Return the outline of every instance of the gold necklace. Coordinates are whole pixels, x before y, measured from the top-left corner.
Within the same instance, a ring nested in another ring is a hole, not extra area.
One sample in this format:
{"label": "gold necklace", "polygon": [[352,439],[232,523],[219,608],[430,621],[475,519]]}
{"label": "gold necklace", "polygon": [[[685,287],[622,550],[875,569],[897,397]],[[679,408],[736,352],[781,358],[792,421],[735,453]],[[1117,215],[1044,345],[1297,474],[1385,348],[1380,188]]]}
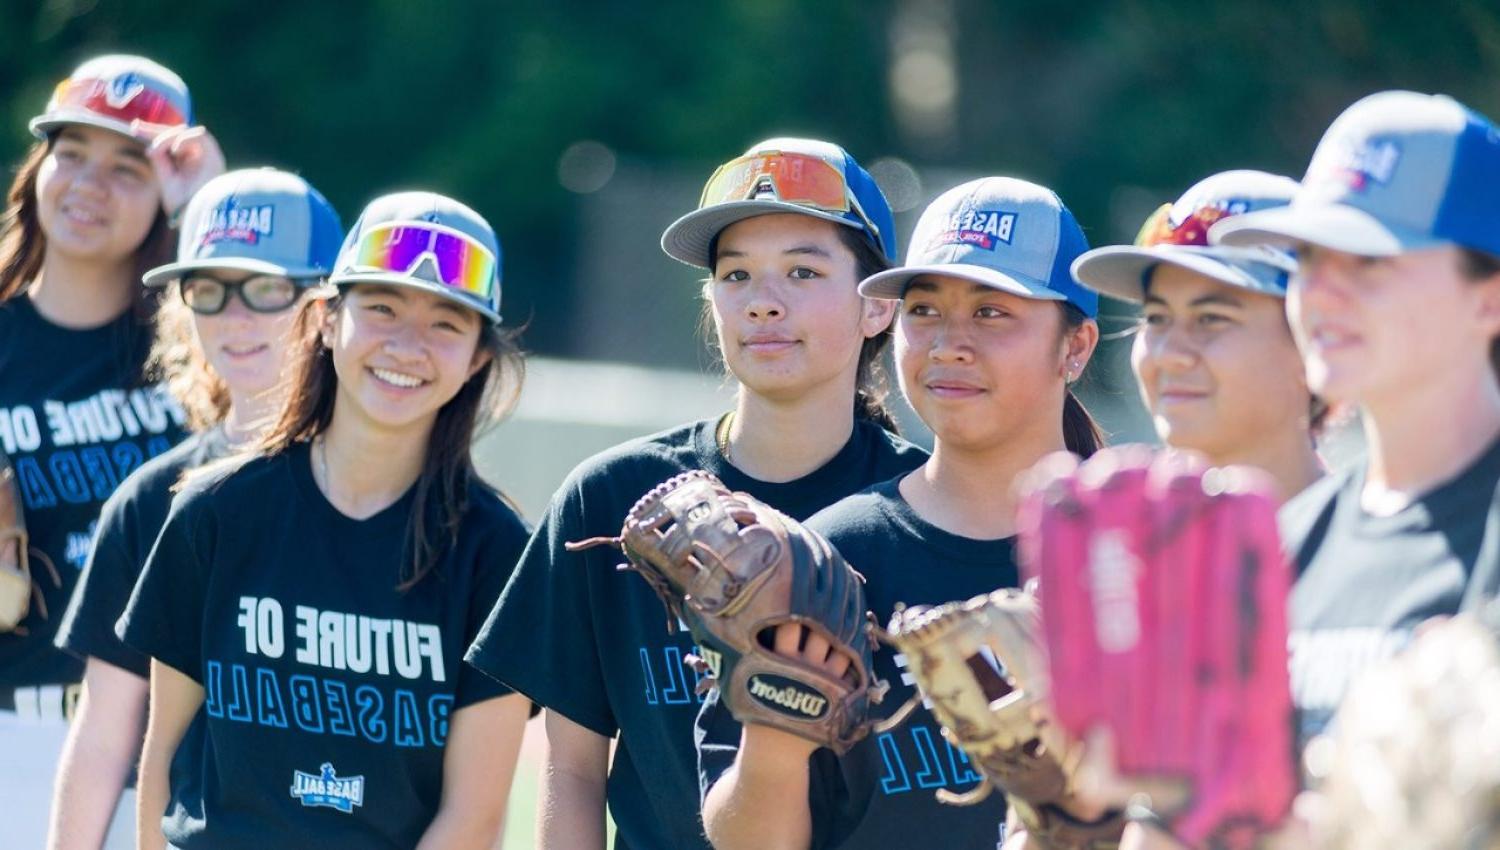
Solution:
{"label": "gold necklace", "polygon": [[730,411],[721,418],[715,430],[715,438],[718,451],[726,461],[730,460],[730,446],[729,442],[731,429],[735,416],[734,411]]}

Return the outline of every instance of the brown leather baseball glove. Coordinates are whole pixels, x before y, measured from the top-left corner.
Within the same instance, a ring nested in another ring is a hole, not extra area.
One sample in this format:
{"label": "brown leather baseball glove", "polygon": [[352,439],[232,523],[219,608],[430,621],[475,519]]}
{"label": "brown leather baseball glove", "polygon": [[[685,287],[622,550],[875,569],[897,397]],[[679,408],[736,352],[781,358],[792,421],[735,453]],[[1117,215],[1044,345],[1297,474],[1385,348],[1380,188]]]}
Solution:
{"label": "brown leather baseball glove", "polygon": [[[670,629],[679,617],[689,627],[699,647],[698,669],[708,674],[703,687],[718,686],[724,704],[739,721],[778,728],[843,753],[869,732],[869,706],[884,695],[885,683],[871,681],[871,640],[867,633],[862,578],[822,537],[744,493],[730,492],[715,476],[697,470],[673,477],[644,495],[628,513],[620,536],[567,544],[574,550],[604,543],[620,544],[630,563],[620,565],[643,576],[668,607]],[[851,661],[842,677],[772,651],[772,636],[779,625],[797,623],[815,632]]]}

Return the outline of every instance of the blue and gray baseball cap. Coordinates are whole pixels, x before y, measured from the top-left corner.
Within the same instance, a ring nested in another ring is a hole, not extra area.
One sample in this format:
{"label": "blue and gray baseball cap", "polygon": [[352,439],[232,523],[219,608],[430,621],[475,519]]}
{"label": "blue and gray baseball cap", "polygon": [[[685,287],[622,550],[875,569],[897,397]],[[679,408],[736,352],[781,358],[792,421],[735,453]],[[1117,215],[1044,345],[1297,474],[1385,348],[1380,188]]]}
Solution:
{"label": "blue and gray baseball cap", "polygon": [[1390,90],[1363,98],[1344,111],[1323,135],[1297,193],[1288,207],[1235,217],[1212,227],[1211,239],[1226,245],[1310,243],[1335,250],[1367,256],[1387,256],[1451,243],[1500,256],[1500,132],[1491,121],[1447,96]]}
{"label": "blue and gray baseball cap", "polygon": [[943,193],[926,208],[916,226],[904,266],[873,275],[860,283],[859,294],[874,298],[900,300],[912,279],[925,275],[954,276],[1027,298],[1068,302],[1089,317],[1097,316],[1098,294],[1076,283],[1068,270],[1075,258],[1088,249],[1086,238],[1070,211],[1052,190],[1017,178],[989,177],[963,184]]}
{"label": "blue and gray baseball cap", "polygon": [[37,138],[44,139],[52,132],[67,124],[85,124],[132,136],[132,122],[139,121],[155,128],[189,126],[194,122],[191,99],[186,85],[178,75],[158,63],[139,56],[117,54],[97,57],[84,62],[56,86],[44,111],[29,122],[29,129]]}
{"label": "blue and gray baseball cap", "polygon": [[889,203],[870,174],[840,146],[820,140],[784,137],[769,139],[751,147],[745,154],[719,167],[705,186],[698,209],[679,218],[664,231],[660,244],[668,255],[688,265],[706,269],[711,266],[710,246],[722,230],[743,219],[774,213],[799,213],[861,230],[880,254],[895,262],[894,218]]}
{"label": "blue and gray baseball cap", "polygon": [[1292,178],[1251,170],[1235,170],[1215,174],[1196,183],[1174,203],[1163,206],[1145,223],[1134,245],[1106,246],[1086,252],[1073,263],[1071,270],[1076,281],[1103,294],[1131,302],[1142,302],[1149,274],[1160,264],[1177,266],[1229,285],[1280,297],[1285,295],[1289,275],[1297,269],[1295,259],[1287,252],[1267,246],[1235,247],[1209,244],[1208,231],[1215,223],[1240,215],[1287,206],[1300,185]]}
{"label": "blue and gray baseball cap", "polygon": [[298,175],[269,168],[230,171],[208,181],[192,196],[185,210],[179,237],[177,261],[148,271],[142,279],[147,286],[161,286],[198,269],[233,269],[262,274],[282,275],[297,279],[326,277],[330,272],[343,234],[339,218],[327,199]]}
{"label": "blue and gray baseball cap", "polygon": [[339,287],[360,283],[384,283],[421,289],[473,309],[494,324],[501,323],[501,246],[493,229],[478,212],[451,198],[424,190],[388,194],[371,201],[351,228],[338,255],[329,283]]}

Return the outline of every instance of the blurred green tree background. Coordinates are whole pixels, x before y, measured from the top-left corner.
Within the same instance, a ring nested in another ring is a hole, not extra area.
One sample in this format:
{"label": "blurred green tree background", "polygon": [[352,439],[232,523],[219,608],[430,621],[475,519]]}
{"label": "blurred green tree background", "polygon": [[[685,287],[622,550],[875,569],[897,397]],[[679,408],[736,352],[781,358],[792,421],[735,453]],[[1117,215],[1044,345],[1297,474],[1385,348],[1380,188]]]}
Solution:
{"label": "blurred green tree background", "polygon": [[1394,87],[1447,92],[1486,114],[1500,115],[1500,3],[1355,1],[1255,2],[887,0],[610,3],[368,2],[5,0],[0,47],[0,156],[13,163],[31,141],[24,128],[59,78],[89,55],[109,51],[143,52],[177,70],[192,88],[199,119],[218,135],[233,165],[271,164],[300,171],[328,195],[350,223],[364,201],[388,189],[422,186],[457,195],[488,215],[505,243],[506,317],[530,321],[527,344],[539,352],[688,366],[702,349],[688,331],[656,333],[655,324],[691,323],[697,309],[688,296],[658,309],[660,287],[695,275],[661,256],[654,243],[662,225],[689,209],[712,166],[771,134],[804,134],[836,139],[877,171],[910,227],[918,205],[959,179],[981,173],[1011,173],[1053,186],[1070,205],[1096,244],[1131,238],[1141,216],[1200,177],[1232,167],[1257,167],[1299,176],[1319,135],[1342,106],[1371,91]]}

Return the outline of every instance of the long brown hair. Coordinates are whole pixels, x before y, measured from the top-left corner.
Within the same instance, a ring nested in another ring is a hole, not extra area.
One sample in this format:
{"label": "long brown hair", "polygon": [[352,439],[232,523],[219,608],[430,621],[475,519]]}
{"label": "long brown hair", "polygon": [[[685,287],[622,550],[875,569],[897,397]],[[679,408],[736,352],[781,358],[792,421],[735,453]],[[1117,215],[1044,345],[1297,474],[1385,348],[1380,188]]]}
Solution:
{"label": "long brown hair", "polygon": [[[885,360],[893,339],[892,328],[888,327],[879,333],[863,340],[859,355],[855,383],[854,417],[868,420],[892,433],[899,434],[899,426],[887,404],[890,390],[890,383]],[[835,228],[841,243],[854,255],[856,280],[861,280],[892,267],[890,263],[873,245],[865,234],[850,227],[840,226]],[[702,282],[703,304],[699,319],[699,334],[713,346],[715,338],[712,308],[708,295],[712,274]],[[718,236],[709,245],[710,267],[717,262]]]}
{"label": "long brown hair", "polygon": [[[47,140],[34,143],[22,159],[7,194],[5,211],[0,220],[0,303],[4,303],[23,293],[41,271],[47,243],[38,215],[37,184],[40,170],[56,138],[54,133]],[[164,212],[158,207],[151,228],[135,252],[132,273],[132,310],[136,321],[130,324],[127,338],[121,341],[123,347],[122,356],[128,357],[140,348],[149,329],[154,300],[138,282],[147,270],[170,262],[173,252],[173,235]]]}
{"label": "long brown hair", "polygon": [[192,311],[182,299],[179,285],[174,283],[163,294],[154,319],[154,336],[147,362],[146,374],[150,379],[164,382],[168,390],[184,408],[189,426],[193,431],[203,431],[219,425],[228,414],[231,402],[228,386],[213,369],[197,340],[193,327]]}
{"label": "long brown hair", "polygon": [[[1066,389],[1062,415],[1062,428],[1066,450],[1087,459],[1105,446],[1106,440],[1103,430],[1077,397],[1070,386]],[[1090,320],[1082,311],[1070,304],[1059,302],[1060,307],[1062,331],[1064,338]]]}
{"label": "long brown hair", "polygon": [[[469,486],[482,483],[472,462],[471,445],[481,428],[500,422],[515,406],[524,380],[525,360],[513,333],[485,322],[477,348],[490,354],[489,362],[470,377],[453,398],[442,406],[430,433],[409,516],[406,547],[408,554],[397,577],[397,590],[408,590],[433,571],[457,534],[468,506]],[[342,308],[344,292],[326,300],[309,298],[299,310],[292,334],[288,396],[276,421],[260,440],[255,453],[267,456],[278,455],[325,432],[331,422],[338,383],[331,351],[323,345],[320,329],[323,317]]]}

